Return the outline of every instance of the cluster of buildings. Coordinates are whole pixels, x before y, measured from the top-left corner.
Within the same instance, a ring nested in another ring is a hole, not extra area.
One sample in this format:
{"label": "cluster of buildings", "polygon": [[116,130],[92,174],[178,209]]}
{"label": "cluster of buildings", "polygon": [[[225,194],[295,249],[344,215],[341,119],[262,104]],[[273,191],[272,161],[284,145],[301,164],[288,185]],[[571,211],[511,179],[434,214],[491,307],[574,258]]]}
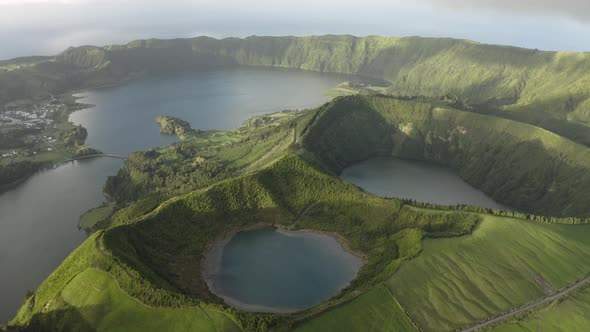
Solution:
{"label": "cluster of buildings", "polygon": [[[4,110],[0,110],[0,129],[38,129],[42,130],[55,125],[53,113],[65,110],[67,106],[53,102],[50,103],[25,107],[23,106],[5,108]],[[30,134],[23,137],[25,143],[31,144],[48,143],[51,147],[42,147],[43,150],[54,151],[53,143],[57,142],[57,138],[50,136],[34,134]],[[8,151],[0,151],[0,158],[13,158],[21,154],[27,156],[31,156],[41,152],[39,147],[25,151],[12,150]]]}
{"label": "cluster of buildings", "polygon": [[50,115],[54,112],[59,111],[65,108],[65,105],[57,104],[44,104],[42,105],[35,105],[30,109],[7,109],[0,113],[0,127],[7,128],[32,128],[41,129],[52,125],[54,122]]}

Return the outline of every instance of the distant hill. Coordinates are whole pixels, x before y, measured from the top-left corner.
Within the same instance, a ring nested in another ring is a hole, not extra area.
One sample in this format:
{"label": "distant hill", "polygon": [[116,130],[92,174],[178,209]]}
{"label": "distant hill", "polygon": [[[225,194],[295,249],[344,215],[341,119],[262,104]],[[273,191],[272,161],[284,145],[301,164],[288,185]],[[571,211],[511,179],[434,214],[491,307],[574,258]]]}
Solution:
{"label": "distant hill", "polygon": [[69,49],[53,57],[40,57],[16,59],[0,63],[0,101],[43,96],[50,92],[57,93],[79,88],[94,87],[105,84],[114,84],[153,73],[184,71],[203,67],[237,65],[285,67],[314,71],[355,74],[386,81],[391,84],[391,90],[395,95],[455,96],[480,112],[501,109],[502,115],[535,124],[559,126],[551,121],[590,125],[590,53],[549,52],[505,46],[489,45],[458,39],[409,37],[403,38],[370,36],[364,37],[326,35],[303,37],[259,37],[216,39],[205,37],[186,39],[161,40],[155,39],[133,41],[125,45],[112,45],[103,47],[85,46]]}

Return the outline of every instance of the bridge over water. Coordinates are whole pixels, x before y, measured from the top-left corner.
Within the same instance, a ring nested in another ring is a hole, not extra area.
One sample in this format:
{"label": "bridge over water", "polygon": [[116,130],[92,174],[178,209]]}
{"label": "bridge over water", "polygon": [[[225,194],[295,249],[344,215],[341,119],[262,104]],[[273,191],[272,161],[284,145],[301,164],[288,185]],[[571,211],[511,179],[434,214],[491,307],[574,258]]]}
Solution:
{"label": "bridge over water", "polygon": [[115,154],[104,153],[100,153],[98,154],[94,154],[77,157],[68,159],[61,163],[59,164],[63,164],[74,161],[79,160],[94,158],[104,157],[120,159],[124,161],[128,159],[124,156],[119,155]]}

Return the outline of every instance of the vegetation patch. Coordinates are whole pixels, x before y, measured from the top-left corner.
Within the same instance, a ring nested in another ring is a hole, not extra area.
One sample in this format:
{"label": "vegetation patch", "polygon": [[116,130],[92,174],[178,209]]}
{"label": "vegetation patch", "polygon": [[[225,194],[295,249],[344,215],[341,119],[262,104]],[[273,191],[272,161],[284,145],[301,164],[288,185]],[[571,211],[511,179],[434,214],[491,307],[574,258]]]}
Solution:
{"label": "vegetation patch", "polygon": [[90,268],[77,275],[61,292],[61,299],[67,307],[78,310],[83,321],[97,331],[162,331],[166,330],[181,331],[240,331],[239,325],[222,311],[198,307],[182,309],[157,308],[148,306],[125,294],[118,286],[115,281],[108,273]]}
{"label": "vegetation patch", "polygon": [[590,324],[590,317],[588,314],[590,311],[590,287],[584,288],[557,300],[549,305],[516,318],[508,322],[495,326],[492,330],[500,332],[522,332],[535,331],[578,332],[584,332]]}
{"label": "vegetation patch", "polygon": [[113,213],[115,208],[115,203],[107,203],[100,207],[94,208],[84,213],[80,218],[79,227],[86,231],[90,231],[95,228],[98,224],[102,223],[109,219]]}
{"label": "vegetation patch", "polygon": [[197,131],[193,130],[188,122],[171,116],[159,115],[156,120],[160,127],[160,133],[168,135],[176,135],[179,139],[183,140],[197,133]]}

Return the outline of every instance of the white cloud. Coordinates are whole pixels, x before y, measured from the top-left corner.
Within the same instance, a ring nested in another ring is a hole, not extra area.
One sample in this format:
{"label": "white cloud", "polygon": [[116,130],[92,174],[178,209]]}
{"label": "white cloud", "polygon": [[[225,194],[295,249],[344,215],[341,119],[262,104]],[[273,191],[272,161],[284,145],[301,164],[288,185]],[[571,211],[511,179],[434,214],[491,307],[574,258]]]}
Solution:
{"label": "white cloud", "polygon": [[0,5],[11,6],[33,5],[44,4],[81,4],[87,2],[86,0],[0,0]]}
{"label": "white cloud", "polygon": [[425,0],[430,2],[434,5],[456,10],[479,10],[483,9],[492,10],[501,13],[509,13],[521,15],[532,15],[539,14],[551,16],[561,16],[574,18],[583,21],[590,20],[590,0]]}
{"label": "white cloud", "polygon": [[[373,0],[353,1],[331,0],[116,0],[0,0],[0,59],[20,55],[55,53],[72,45],[124,43],[132,39],[188,37],[203,34],[219,37],[257,35],[349,34],[360,35],[376,34],[390,36],[408,35],[441,36],[471,39],[484,42],[507,44],[546,49],[590,49],[590,25],[584,25],[579,17],[590,15],[590,0],[439,0]],[[570,18],[579,12],[575,19]]]}

